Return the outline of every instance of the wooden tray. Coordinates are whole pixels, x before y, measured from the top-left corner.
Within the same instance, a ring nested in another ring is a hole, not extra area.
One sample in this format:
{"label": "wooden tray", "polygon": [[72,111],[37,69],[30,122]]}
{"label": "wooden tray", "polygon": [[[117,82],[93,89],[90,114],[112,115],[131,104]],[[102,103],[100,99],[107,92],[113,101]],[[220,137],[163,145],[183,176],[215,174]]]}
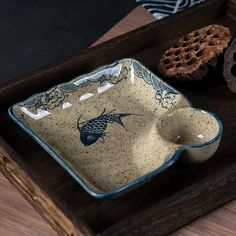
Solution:
{"label": "wooden tray", "polygon": [[146,184],[122,196],[112,199],[99,200],[91,197],[34,141],[9,119],[7,112],[7,108],[14,103],[22,100],[34,93],[47,89],[57,83],[70,80],[73,76],[88,72],[98,66],[109,63],[116,59],[127,57],[135,57],[155,72],[158,60],[163,52],[180,37],[194,29],[213,23],[219,23],[229,27],[233,35],[236,36],[236,1],[214,0],[208,0],[203,4],[199,5],[174,16],[161,21],[155,22],[90,49],[66,61],[23,77],[5,86],[0,89],[0,135],[0,169],[11,182],[42,215],[60,235],[91,235],[95,234],[106,235],[165,235],[215,208],[236,197],[236,149],[233,145],[236,141],[235,123],[236,111],[236,96],[229,91],[221,75],[211,78],[212,82],[203,82],[193,86],[180,85],[176,87],[190,98],[194,106],[214,112],[222,119],[224,126],[224,133],[222,143],[214,158],[199,166],[189,166],[175,165]]}

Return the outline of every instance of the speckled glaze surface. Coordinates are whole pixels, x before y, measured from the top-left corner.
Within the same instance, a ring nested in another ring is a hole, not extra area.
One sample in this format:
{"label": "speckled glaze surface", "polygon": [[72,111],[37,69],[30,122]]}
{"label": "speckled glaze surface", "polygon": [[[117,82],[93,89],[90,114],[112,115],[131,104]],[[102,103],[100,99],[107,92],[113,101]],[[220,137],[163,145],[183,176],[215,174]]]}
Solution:
{"label": "speckled glaze surface", "polygon": [[222,133],[222,125],[218,118],[213,114],[200,110],[192,108],[190,102],[180,93],[168,85],[137,61],[133,59],[124,59],[100,68],[88,74],[80,76],[67,83],[58,85],[45,92],[34,95],[26,100],[18,103],[9,108],[9,115],[47,151],[82,185],[87,192],[98,198],[112,196],[122,192],[144,182],[173,164],[178,158],[180,153],[184,152],[184,161],[201,162],[211,157],[218,147]]}

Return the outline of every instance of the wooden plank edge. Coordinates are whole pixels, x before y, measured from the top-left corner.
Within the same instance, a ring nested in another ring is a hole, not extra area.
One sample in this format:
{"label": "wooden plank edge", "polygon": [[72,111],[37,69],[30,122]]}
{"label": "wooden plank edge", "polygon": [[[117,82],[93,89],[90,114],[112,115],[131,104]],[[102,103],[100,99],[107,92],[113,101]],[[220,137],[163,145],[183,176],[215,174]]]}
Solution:
{"label": "wooden plank edge", "polygon": [[102,232],[101,233],[102,236],[107,236],[114,235],[112,236],[125,235],[155,235],[157,236],[166,235],[174,231],[196,219],[217,208],[231,200],[236,199],[236,163],[219,171],[212,174],[212,176],[203,179],[167,198],[154,204],[149,207],[142,210],[135,214],[131,214],[124,219]]}
{"label": "wooden plank edge", "polygon": [[47,192],[42,189],[25,165],[22,163],[17,163],[13,160],[11,156],[14,156],[20,160],[20,157],[8,146],[4,140],[0,136],[0,170],[4,175],[13,185],[31,204],[40,214],[52,227],[59,235],[64,236],[92,236],[93,234],[85,224],[78,219],[70,220],[57,206],[51,199]]}

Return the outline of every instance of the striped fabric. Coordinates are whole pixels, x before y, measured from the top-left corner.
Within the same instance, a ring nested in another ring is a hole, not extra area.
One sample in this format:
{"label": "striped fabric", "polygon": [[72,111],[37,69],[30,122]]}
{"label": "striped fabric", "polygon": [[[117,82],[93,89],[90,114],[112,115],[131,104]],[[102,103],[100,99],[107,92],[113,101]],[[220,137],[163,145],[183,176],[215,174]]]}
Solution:
{"label": "striped fabric", "polygon": [[146,9],[157,19],[161,19],[165,17],[176,13],[188,7],[190,7],[194,5],[205,1],[203,0],[136,0],[136,2],[140,4]]}

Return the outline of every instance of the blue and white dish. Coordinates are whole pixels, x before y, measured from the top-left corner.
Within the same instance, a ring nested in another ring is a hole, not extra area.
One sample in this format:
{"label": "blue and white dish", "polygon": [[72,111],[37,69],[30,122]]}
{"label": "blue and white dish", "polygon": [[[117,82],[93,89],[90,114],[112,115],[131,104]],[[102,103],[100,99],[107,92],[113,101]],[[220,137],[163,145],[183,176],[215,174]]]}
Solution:
{"label": "blue and white dish", "polygon": [[210,158],[218,147],[222,133],[222,125],[219,119],[213,114],[194,108],[186,97],[155,75],[139,62],[133,59],[123,59],[97,69],[90,73],[79,76],[66,83],[57,85],[47,91],[36,94],[25,100],[16,104],[9,108],[9,116],[37,142],[91,195],[98,198],[114,196],[145,182],[170,166],[178,160],[180,154],[184,151],[183,159],[190,162],[201,162]]}

